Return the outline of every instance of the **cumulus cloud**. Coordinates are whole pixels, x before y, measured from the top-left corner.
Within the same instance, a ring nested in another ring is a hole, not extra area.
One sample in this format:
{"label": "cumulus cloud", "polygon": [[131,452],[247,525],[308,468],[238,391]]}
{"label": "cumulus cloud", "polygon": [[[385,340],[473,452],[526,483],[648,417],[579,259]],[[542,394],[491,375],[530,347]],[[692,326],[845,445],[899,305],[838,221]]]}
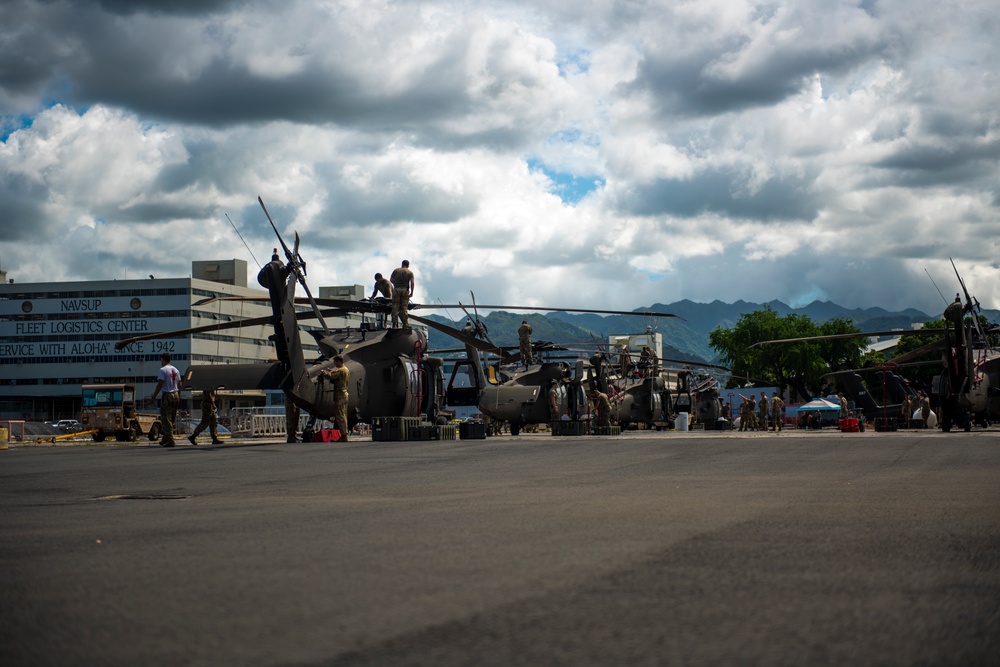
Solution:
{"label": "cumulus cloud", "polygon": [[[849,306],[915,307],[937,313],[941,300],[925,276],[952,283],[951,256],[984,306],[998,307],[1000,119],[1000,9],[986,0],[944,6],[922,0],[653,3],[459,0],[334,2],[258,0],[166,3],[111,0],[12,0],[0,6],[0,192],[4,267],[20,281],[187,274],[194,259],[249,257],[226,217],[227,213],[260,260],[276,242],[255,198],[262,196],[283,235],[298,231],[316,284],[366,283],[407,257],[418,272],[418,299],[504,303],[625,308],[677,300],[783,300],[794,305],[818,296]],[[57,249],[69,239],[73,257]]]}

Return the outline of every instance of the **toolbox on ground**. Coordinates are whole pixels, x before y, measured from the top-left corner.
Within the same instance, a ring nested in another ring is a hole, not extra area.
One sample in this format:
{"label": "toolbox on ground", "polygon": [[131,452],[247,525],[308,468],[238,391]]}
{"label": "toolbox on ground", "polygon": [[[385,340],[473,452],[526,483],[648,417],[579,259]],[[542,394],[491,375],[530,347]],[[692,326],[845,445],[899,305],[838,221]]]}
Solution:
{"label": "toolbox on ground", "polygon": [[875,430],[879,432],[884,432],[897,431],[897,424],[895,418],[876,418],[874,421]]}
{"label": "toolbox on ground", "polygon": [[405,440],[420,441],[428,441],[437,439],[437,431],[435,426],[427,424],[417,424],[419,425],[408,427],[408,437],[404,438]]}
{"label": "toolbox on ground", "polygon": [[845,418],[839,420],[840,431],[845,432],[859,432],[859,424],[857,418]]}
{"label": "toolbox on ground", "polygon": [[463,422],[458,425],[459,436],[462,440],[473,439],[486,439],[486,423],[479,421],[473,421],[471,422]]}

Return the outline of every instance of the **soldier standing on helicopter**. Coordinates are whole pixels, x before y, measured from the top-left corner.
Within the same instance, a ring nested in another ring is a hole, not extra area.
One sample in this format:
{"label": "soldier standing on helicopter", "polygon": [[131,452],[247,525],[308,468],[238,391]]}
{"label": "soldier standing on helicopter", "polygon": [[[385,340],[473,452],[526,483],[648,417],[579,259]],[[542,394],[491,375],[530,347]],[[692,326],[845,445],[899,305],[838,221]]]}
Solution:
{"label": "soldier standing on helicopter", "polygon": [[408,304],[413,295],[415,282],[413,273],[409,268],[409,260],[403,260],[400,267],[394,269],[389,279],[392,285],[392,328],[397,328],[397,322],[402,322],[402,328],[408,328]]}
{"label": "soldier standing on helicopter", "polygon": [[524,319],[518,329],[519,345],[519,350],[522,362],[526,369],[533,361],[533,355],[530,338],[532,331],[532,327]]}
{"label": "soldier standing on helicopter", "polygon": [[[380,273],[377,273],[373,276],[375,281],[372,295],[368,299],[373,301],[379,293],[383,297],[391,300],[393,292],[391,282]],[[379,311],[376,315],[376,326],[381,329],[384,325],[385,314]]]}
{"label": "soldier standing on helicopter", "polygon": [[323,371],[323,376],[332,383],[335,402],[333,411],[334,421],[341,435],[339,441],[348,442],[348,428],[347,412],[349,396],[348,391],[348,386],[350,375],[349,369],[344,364],[344,357],[339,354],[333,357],[334,367]]}

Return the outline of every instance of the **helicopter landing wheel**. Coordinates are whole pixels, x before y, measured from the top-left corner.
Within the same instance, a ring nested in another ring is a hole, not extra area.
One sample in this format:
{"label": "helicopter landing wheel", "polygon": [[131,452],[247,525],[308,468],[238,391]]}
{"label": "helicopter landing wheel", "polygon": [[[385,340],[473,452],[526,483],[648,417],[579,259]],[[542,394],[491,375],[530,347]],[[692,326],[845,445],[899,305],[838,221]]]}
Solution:
{"label": "helicopter landing wheel", "polygon": [[511,422],[510,425],[510,432],[513,437],[519,435],[521,428],[521,423]]}

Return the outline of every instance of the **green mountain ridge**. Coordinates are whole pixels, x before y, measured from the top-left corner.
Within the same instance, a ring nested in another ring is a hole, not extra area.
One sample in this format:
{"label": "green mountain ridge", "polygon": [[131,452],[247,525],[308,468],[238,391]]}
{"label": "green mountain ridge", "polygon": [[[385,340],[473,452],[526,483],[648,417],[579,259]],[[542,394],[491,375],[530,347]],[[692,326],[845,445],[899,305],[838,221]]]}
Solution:
{"label": "green mountain ridge", "polygon": [[[805,315],[819,324],[834,318],[848,319],[863,331],[907,330],[918,324],[939,318],[914,309],[893,312],[882,308],[848,309],[828,301],[815,301],[798,309],[776,300],[761,304],[739,301],[729,304],[717,300],[710,303],[697,303],[686,299],[669,304],[658,303],[636,310],[672,313],[678,317],[669,318],[558,312],[529,314],[494,311],[482,318],[494,343],[504,346],[517,347],[517,329],[524,319],[533,327],[532,340],[574,345],[576,349],[593,350],[606,343],[610,335],[641,334],[648,326],[663,335],[663,357],[713,363],[717,356],[709,345],[709,333],[717,328],[732,326],[744,315],[768,306],[781,316],[792,314]],[[445,334],[430,330],[430,350],[456,348],[459,342]],[[439,315],[429,315],[434,321],[461,329],[466,320],[453,321]],[[983,314],[991,321],[1000,321],[1000,311],[984,310]]]}

